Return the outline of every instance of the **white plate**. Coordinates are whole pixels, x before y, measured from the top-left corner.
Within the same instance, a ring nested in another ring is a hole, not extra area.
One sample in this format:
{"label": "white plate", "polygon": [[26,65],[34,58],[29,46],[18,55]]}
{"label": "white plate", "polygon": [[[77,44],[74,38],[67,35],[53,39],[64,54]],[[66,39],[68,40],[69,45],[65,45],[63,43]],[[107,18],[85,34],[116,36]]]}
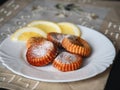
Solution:
{"label": "white plate", "polygon": [[113,45],[110,40],[100,33],[96,31],[89,28],[84,27],[79,25],[80,28],[82,33],[82,38],[83,38],[88,41],[92,48],[92,52],[91,56],[85,59],[84,58],[84,63],[82,67],[82,68],[79,69],[74,71],[68,72],[61,72],[56,69],[50,65],[42,67],[35,67],[28,64],[25,59],[25,43],[19,42],[14,42],[10,40],[10,37],[6,38],[2,43],[0,47],[0,51],[1,59],[0,59],[5,66],[9,69],[15,73],[19,75],[21,75],[28,78],[36,80],[50,82],[68,82],[81,80],[89,78],[101,73],[102,72],[106,70],[106,68],[110,66],[110,63],[111,65],[113,61],[115,56],[115,49]]}

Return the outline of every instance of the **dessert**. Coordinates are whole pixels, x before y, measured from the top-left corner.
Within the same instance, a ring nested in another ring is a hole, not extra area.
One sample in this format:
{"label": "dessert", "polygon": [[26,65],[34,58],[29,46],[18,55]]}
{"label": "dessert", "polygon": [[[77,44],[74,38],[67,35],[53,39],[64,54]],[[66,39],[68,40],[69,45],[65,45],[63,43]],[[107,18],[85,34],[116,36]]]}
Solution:
{"label": "dessert", "polygon": [[26,45],[27,49],[28,48],[32,45],[38,44],[41,43],[41,42],[47,40],[45,38],[41,37],[32,37],[28,39]]}
{"label": "dessert", "polygon": [[74,54],[64,51],[65,52],[62,52],[57,56],[53,62],[53,66],[59,70],[64,72],[71,71],[75,70],[80,68],[82,64],[82,57],[78,55]]}
{"label": "dessert", "polygon": [[44,40],[40,40],[39,43],[34,43],[36,44],[32,45],[27,49],[26,56],[28,63],[29,63],[34,66],[43,66],[48,64],[52,62],[56,56],[57,55],[57,51],[53,43],[45,39]]}
{"label": "dessert", "polygon": [[67,37],[65,37],[62,41],[62,46],[68,51],[72,53],[77,54],[83,56],[89,56],[91,52],[91,49],[89,44],[88,43],[88,42],[81,38],[76,36],[71,35]]}
{"label": "dessert", "polygon": [[51,32],[47,34],[47,39],[51,41],[58,46],[61,46],[61,43],[63,39],[67,36],[67,34],[57,33],[55,32]]}

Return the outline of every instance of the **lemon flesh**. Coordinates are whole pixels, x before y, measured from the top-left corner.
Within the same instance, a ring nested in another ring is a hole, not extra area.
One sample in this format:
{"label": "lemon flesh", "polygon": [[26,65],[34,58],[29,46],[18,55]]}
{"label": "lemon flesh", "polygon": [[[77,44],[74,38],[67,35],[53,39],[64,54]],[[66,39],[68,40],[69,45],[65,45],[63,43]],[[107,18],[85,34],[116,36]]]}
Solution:
{"label": "lemon flesh", "polygon": [[56,24],[52,22],[46,21],[34,21],[30,23],[26,26],[30,26],[35,27],[42,29],[45,33],[53,32],[56,32],[61,33],[61,31],[60,27]]}
{"label": "lemon flesh", "polygon": [[62,23],[58,23],[59,27],[61,28],[61,32],[64,34],[69,34],[79,36],[81,36],[81,32],[79,28],[75,25],[71,23],[65,22],[60,22]]}
{"label": "lemon flesh", "polygon": [[42,36],[40,34],[33,32],[25,32],[21,34],[18,38],[18,40],[22,41],[23,39],[23,41],[27,40],[31,37],[37,36],[35,37],[40,36]]}
{"label": "lemon flesh", "polygon": [[38,36],[45,37],[46,39],[47,35],[47,34],[40,29],[33,27],[24,27],[20,29],[19,29],[11,36],[11,40],[14,41],[27,41],[30,37],[34,37]]}

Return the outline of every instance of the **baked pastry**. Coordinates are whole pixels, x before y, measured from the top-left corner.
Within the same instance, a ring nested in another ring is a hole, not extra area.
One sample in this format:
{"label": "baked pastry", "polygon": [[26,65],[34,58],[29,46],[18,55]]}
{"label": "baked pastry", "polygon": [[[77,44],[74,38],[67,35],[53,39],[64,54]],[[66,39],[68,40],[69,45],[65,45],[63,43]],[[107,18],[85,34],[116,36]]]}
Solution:
{"label": "baked pastry", "polygon": [[28,49],[31,45],[42,43],[41,42],[47,39],[44,39],[46,38],[41,37],[31,37],[31,38],[27,40],[27,44],[26,45]]}
{"label": "baked pastry", "polygon": [[74,54],[64,51],[65,52],[62,52],[57,56],[53,62],[53,66],[59,70],[64,72],[71,71],[75,70],[80,68],[82,64],[82,57],[78,55]]}
{"label": "baked pastry", "polygon": [[48,64],[53,61],[57,54],[57,51],[53,43],[49,41],[44,39],[44,40],[39,41],[39,43],[34,43],[36,44],[32,45],[27,49],[26,56],[28,63],[29,63],[34,66],[43,66]]}
{"label": "baked pastry", "polygon": [[89,56],[91,52],[91,48],[87,41],[86,41],[83,39],[79,37],[71,35],[67,36],[69,37],[65,37],[62,41],[62,46],[68,51],[72,53],[81,55],[82,56]]}
{"label": "baked pastry", "polygon": [[51,32],[47,34],[47,39],[53,42],[55,45],[60,46],[61,46],[61,43],[65,36],[66,38],[67,34],[64,34],[55,32]]}

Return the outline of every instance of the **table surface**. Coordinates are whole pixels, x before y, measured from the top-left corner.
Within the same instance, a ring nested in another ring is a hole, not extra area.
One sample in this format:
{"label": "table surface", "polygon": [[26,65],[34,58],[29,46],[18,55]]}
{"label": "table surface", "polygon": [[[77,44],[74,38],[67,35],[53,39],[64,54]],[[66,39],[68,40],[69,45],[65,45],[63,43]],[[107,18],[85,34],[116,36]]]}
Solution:
{"label": "table surface", "polygon": [[[76,24],[80,24],[87,27],[92,28],[102,33],[110,39],[114,45],[117,53],[120,48],[120,21],[120,9],[119,11],[120,6],[120,2],[118,1],[107,1],[85,0],[61,0],[63,1],[57,0],[49,0],[49,2],[46,0],[45,1],[39,0],[35,0],[34,2],[31,0],[25,0],[23,3],[23,0],[8,0],[6,3],[1,6],[0,7],[0,43],[8,36],[12,33],[18,28],[22,27],[31,21],[34,20],[39,19],[34,17],[38,17],[39,12],[42,13],[39,17],[46,20],[57,21],[55,22],[64,21],[68,21],[72,22]],[[74,82],[60,83],[53,83],[38,81],[25,78],[12,72],[5,67],[0,62],[0,88],[5,88],[15,90],[41,90],[89,90],[104,90],[105,85],[112,65],[102,73],[91,78],[84,80]],[[73,3],[78,6],[84,11],[81,16],[78,16],[78,13],[74,11],[69,12],[67,11],[65,12],[52,7],[57,3],[63,3],[64,1],[64,4]],[[100,17],[91,17],[93,18],[88,17],[84,17],[84,15],[87,15],[92,12],[96,14]],[[75,19],[66,19],[67,16],[67,15],[72,12],[72,13],[71,17]],[[50,18],[54,16],[52,15],[58,15],[57,18]],[[64,14],[62,17],[60,16],[61,12]],[[79,21],[76,20],[79,18]]]}

